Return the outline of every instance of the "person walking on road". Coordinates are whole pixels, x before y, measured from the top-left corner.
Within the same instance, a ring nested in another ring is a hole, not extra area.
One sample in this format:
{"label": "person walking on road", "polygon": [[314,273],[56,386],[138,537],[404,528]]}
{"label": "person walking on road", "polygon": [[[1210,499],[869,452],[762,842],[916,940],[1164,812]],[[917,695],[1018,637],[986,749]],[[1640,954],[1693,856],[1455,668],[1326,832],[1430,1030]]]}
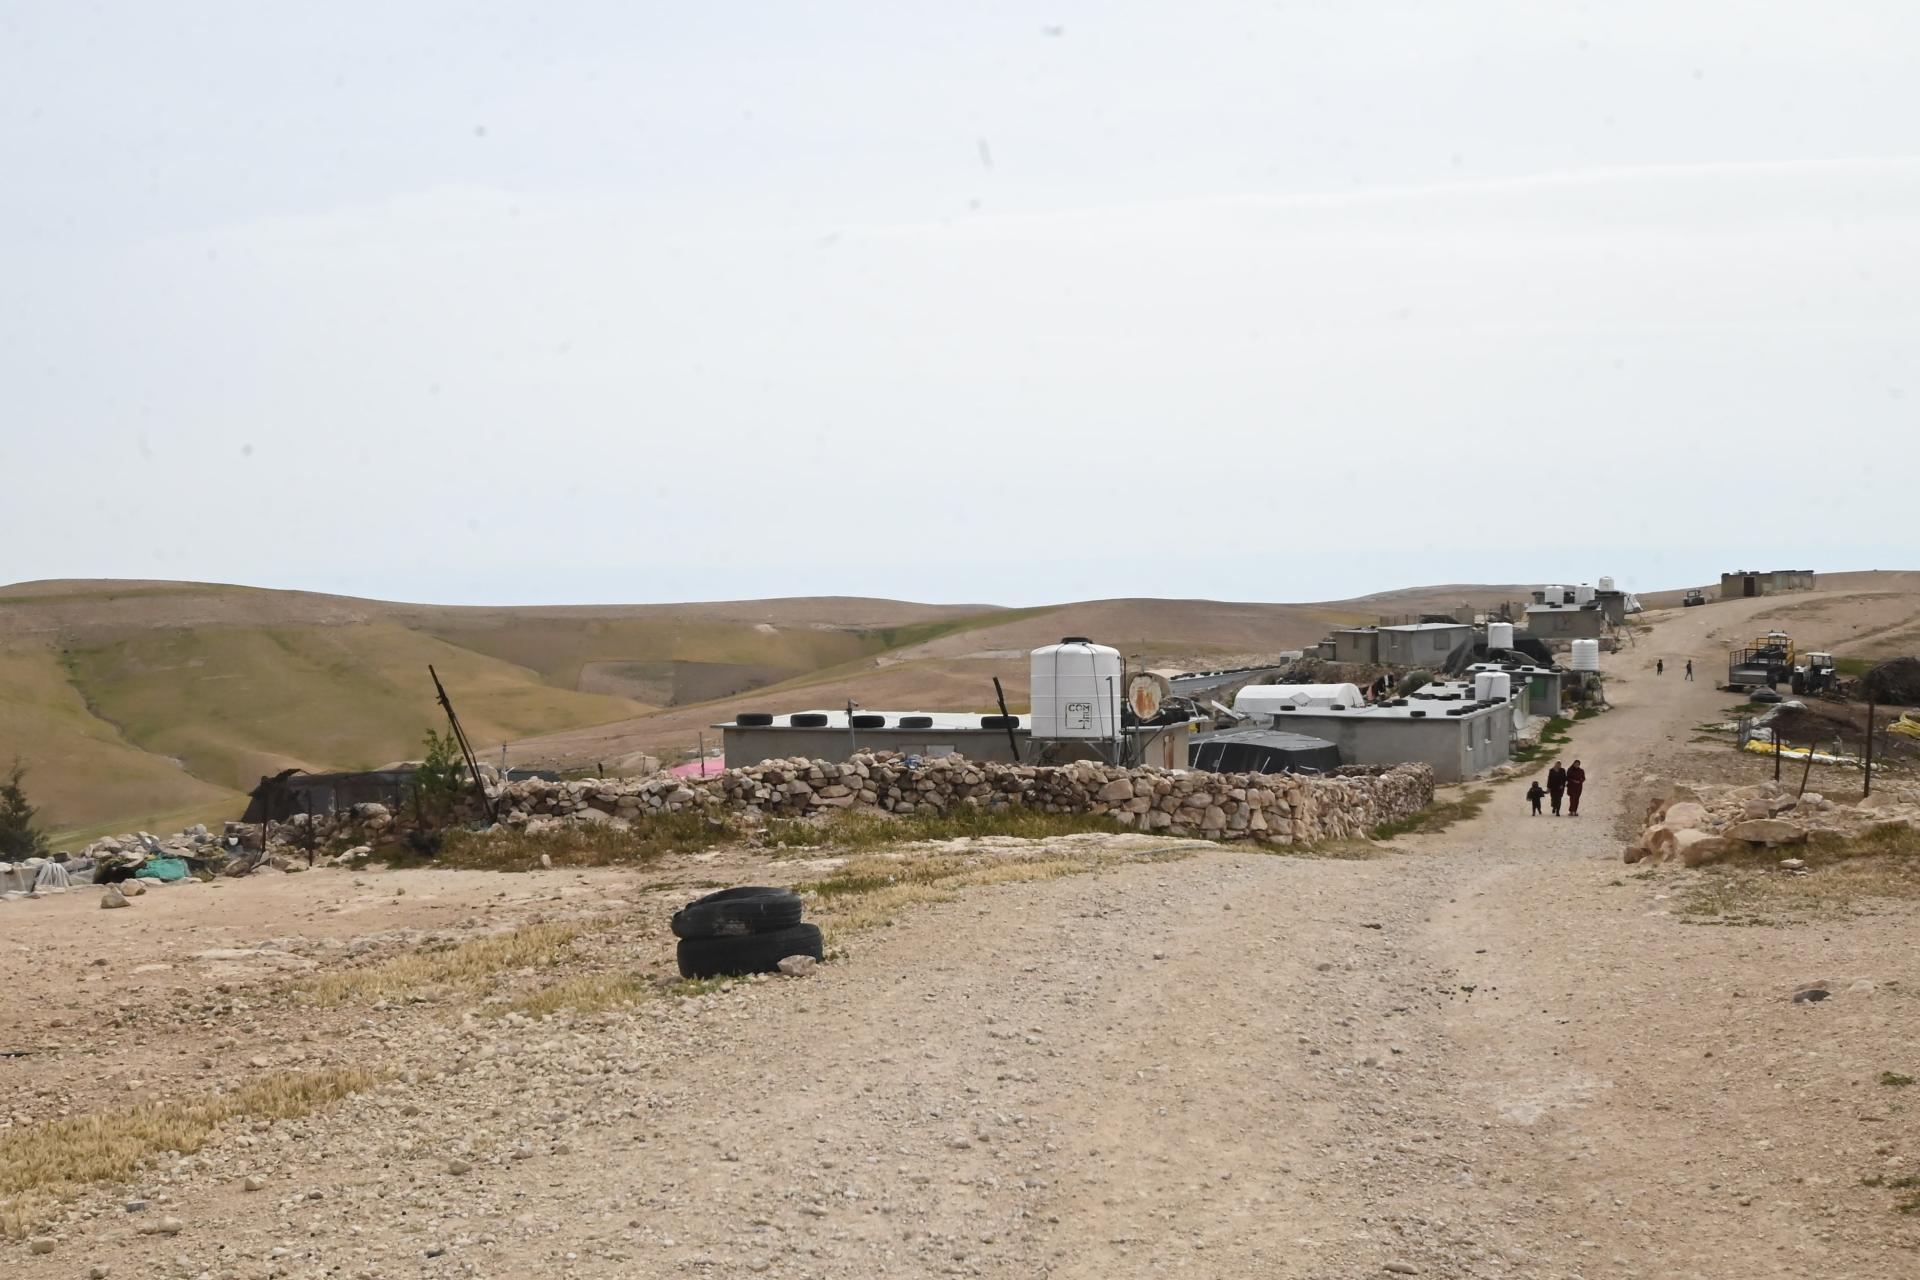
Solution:
{"label": "person walking on road", "polygon": [[1694,681],[1694,673],[1693,662],[1690,657],[1686,662],[1685,667],[1685,681]]}
{"label": "person walking on road", "polygon": [[1531,816],[1539,816],[1542,811],[1542,801],[1546,793],[1538,779],[1534,779],[1526,795],[1531,805]]}
{"label": "person walking on road", "polygon": [[1580,761],[1576,759],[1565,775],[1565,783],[1567,790],[1570,816],[1578,816],[1581,796],[1586,776]]}
{"label": "person walking on road", "polygon": [[1547,787],[1551,800],[1552,812],[1554,816],[1561,816],[1563,796],[1567,783],[1567,771],[1557,760],[1547,774]]}
{"label": "person walking on road", "polygon": [[1656,658],[1656,676],[1664,674],[1664,658]]}

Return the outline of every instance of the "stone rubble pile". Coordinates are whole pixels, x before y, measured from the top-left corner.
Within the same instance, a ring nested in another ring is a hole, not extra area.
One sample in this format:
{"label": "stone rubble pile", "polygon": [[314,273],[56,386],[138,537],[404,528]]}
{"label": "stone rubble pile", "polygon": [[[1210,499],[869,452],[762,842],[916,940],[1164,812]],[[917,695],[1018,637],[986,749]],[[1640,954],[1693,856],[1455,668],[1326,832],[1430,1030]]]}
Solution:
{"label": "stone rubble pile", "polygon": [[562,823],[626,826],[650,813],[700,812],[715,816],[805,817],[840,810],[871,810],[897,814],[942,813],[958,807],[990,810],[1018,806],[1049,813],[1103,814],[1146,831],[1220,839],[1258,838],[1285,844],[1360,837],[1375,826],[1419,812],[1433,799],[1433,772],[1423,764],[1380,770],[1354,768],[1323,776],[1173,772],[1149,767],[1127,768],[1086,760],[1058,766],[1018,765],[873,752],[858,754],[845,763],[802,759],[772,760],[698,780],[668,776],[560,781],[533,779],[510,783],[496,792],[505,825],[536,831]]}
{"label": "stone rubble pile", "polygon": [[1812,839],[1826,837],[1852,839],[1884,830],[1920,830],[1920,796],[1902,791],[1876,792],[1872,797],[1837,802],[1813,791],[1797,798],[1791,788],[1770,780],[1755,785],[1669,784],[1659,789],[1648,807],[1645,829],[1622,853],[1625,862],[1678,860],[1688,867],[1701,866],[1758,847],[1801,845]]}

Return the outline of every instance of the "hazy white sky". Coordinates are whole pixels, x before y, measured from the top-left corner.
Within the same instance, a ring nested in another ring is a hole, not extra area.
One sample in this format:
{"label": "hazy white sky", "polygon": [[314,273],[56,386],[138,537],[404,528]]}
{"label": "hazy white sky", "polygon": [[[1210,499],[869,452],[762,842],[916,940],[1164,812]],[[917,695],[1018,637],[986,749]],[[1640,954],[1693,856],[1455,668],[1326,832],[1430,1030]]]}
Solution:
{"label": "hazy white sky", "polygon": [[1015,603],[1115,595],[1320,599],[1420,582],[1618,578],[1643,588],[1695,582],[1734,566],[1920,567],[1920,7],[1909,3],[951,4],[21,3],[0,0],[0,576],[188,577],[445,602],[607,601],[839,593]]}

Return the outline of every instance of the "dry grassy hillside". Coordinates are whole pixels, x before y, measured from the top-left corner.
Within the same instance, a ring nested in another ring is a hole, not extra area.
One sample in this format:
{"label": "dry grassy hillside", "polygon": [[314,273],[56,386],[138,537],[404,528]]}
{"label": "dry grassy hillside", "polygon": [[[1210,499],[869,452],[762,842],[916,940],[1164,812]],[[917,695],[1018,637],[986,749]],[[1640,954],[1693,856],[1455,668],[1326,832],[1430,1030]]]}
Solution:
{"label": "dry grassy hillside", "polygon": [[936,606],[853,598],[519,609],[435,607],[211,584],[85,581],[24,583],[0,588],[0,764],[22,759],[44,820],[66,835],[233,816],[260,775],[287,767],[354,769],[418,755],[423,731],[443,724],[425,668],[438,668],[475,740],[488,744],[616,720],[832,669],[999,615],[985,606]]}

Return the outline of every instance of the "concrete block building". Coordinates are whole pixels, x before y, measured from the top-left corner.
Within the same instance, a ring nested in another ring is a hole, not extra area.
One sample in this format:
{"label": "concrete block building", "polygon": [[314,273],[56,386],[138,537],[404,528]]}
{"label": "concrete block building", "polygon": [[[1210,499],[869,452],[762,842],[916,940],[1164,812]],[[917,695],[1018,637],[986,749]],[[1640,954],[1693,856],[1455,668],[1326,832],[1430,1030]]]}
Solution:
{"label": "concrete block building", "polygon": [[[1095,743],[1033,741],[1031,716],[1016,716],[1010,728],[996,716],[952,713],[857,712],[851,720],[843,709],[766,715],[745,714],[711,727],[721,730],[725,767],[745,767],[772,759],[806,758],[842,762],[859,750],[883,750],[930,757],[957,755],[982,762],[1033,763],[1045,751],[1047,763],[1099,758]],[[1164,768],[1187,768],[1193,725],[1185,723],[1141,726],[1124,730],[1135,761]]]}
{"label": "concrete block building", "polygon": [[1567,643],[1575,639],[1598,639],[1605,631],[1607,615],[1597,601],[1586,605],[1559,603],[1534,603],[1525,607],[1527,630],[1534,638],[1550,646]]}
{"label": "concrete block building", "polygon": [[1276,729],[1304,734],[1334,743],[1344,764],[1383,766],[1412,762],[1429,763],[1440,782],[1456,782],[1477,776],[1510,760],[1513,711],[1511,702],[1483,703],[1474,701],[1471,686],[1448,683],[1429,686],[1404,699],[1356,708],[1304,707],[1272,716]]}
{"label": "concrete block building", "polygon": [[1813,570],[1775,570],[1771,571],[1739,571],[1721,574],[1720,598],[1726,599],[1772,595],[1791,591],[1814,590],[1815,575]]}
{"label": "concrete block building", "polygon": [[1443,662],[1456,647],[1470,639],[1474,629],[1469,623],[1418,623],[1378,628],[1378,661],[1383,664],[1402,667],[1434,667]]}

